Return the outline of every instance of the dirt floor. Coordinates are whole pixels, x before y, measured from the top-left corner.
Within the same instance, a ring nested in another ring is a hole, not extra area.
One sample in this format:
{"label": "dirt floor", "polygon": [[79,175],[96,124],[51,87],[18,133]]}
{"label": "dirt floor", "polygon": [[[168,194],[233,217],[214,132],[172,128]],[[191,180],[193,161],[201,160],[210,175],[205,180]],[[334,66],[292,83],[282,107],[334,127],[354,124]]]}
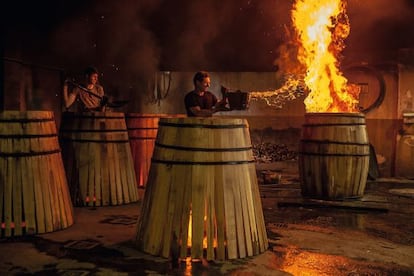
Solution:
{"label": "dirt floor", "polygon": [[[269,243],[268,251],[250,258],[224,261],[182,260],[176,268],[169,259],[148,255],[137,250],[134,244],[136,233],[136,223],[140,209],[140,202],[123,206],[88,208],[75,207],[75,222],[70,228],[46,234],[0,239],[0,275],[414,275],[414,181],[403,179],[380,179],[368,182],[364,197],[360,200],[348,201],[337,201],[307,200],[302,198],[297,176],[281,171],[275,183],[265,184],[259,174],[259,183]],[[144,190],[140,189],[141,196]]]}

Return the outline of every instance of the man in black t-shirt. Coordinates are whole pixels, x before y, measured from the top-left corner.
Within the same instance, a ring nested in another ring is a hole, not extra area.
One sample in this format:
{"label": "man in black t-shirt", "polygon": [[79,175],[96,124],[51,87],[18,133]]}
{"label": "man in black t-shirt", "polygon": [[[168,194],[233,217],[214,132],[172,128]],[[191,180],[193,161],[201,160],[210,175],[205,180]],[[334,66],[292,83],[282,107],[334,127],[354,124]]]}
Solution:
{"label": "man in black t-shirt", "polygon": [[190,117],[210,117],[215,112],[223,110],[226,103],[225,99],[221,101],[218,101],[217,97],[212,93],[206,90],[210,87],[210,77],[208,73],[203,71],[198,71],[194,76],[193,80],[194,86],[194,90],[188,93],[185,97],[184,101],[187,114]]}

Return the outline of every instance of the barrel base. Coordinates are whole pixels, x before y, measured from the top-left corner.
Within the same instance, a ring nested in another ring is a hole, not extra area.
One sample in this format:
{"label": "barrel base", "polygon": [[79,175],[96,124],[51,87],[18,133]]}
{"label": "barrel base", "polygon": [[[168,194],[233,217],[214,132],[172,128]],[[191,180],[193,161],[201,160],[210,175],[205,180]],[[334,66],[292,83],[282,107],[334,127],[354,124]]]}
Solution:
{"label": "barrel base", "polygon": [[361,200],[362,197],[363,199],[363,195],[359,196],[355,196],[339,197],[335,197],[327,195],[328,196],[323,196],[316,194],[305,194],[301,193],[302,197],[306,200],[312,200],[312,199],[328,201],[357,201]]}

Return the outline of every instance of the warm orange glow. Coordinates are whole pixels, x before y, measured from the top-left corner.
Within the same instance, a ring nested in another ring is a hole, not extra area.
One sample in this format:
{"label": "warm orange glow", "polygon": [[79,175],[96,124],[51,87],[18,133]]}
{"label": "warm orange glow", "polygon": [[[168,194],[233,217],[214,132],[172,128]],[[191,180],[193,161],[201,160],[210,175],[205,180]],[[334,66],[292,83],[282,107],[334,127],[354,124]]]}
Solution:
{"label": "warm orange glow", "polygon": [[301,46],[298,52],[298,59],[302,64],[306,66],[306,75],[304,80],[309,91],[309,93],[305,100],[306,112],[358,112],[357,106],[358,102],[359,91],[358,87],[348,87],[347,80],[340,71],[338,58],[340,53],[344,47],[344,40],[349,34],[350,30],[348,18],[346,14],[346,6],[343,0],[297,0],[292,11],[292,21],[297,33],[297,37]]}
{"label": "warm orange glow", "polygon": [[[292,275],[310,276],[333,275],[349,275],[349,272],[344,271],[344,267],[351,271],[353,267],[355,271],[358,271],[358,261],[350,259],[344,256],[332,255],[314,252],[304,251],[299,248],[292,246],[287,246],[284,250],[284,255],[280,261],[280,265],[277,268]],[[364,275],[377,275],[374,271],[370,271]]]}
{"label": "warm orange glow", "polygon": [[[189,221],[188,234],[187,247],[190,248],[191,248],[192,242],[192,210],[190,210]],[[203,249],[207,249],[207,236],[205,232],[203,239]],[[213,247],[216,248],[217,246],[217,239],[214,239],[213,242]],[[207,216],[204,216],[204,221],[206,224],[207,218]]]}

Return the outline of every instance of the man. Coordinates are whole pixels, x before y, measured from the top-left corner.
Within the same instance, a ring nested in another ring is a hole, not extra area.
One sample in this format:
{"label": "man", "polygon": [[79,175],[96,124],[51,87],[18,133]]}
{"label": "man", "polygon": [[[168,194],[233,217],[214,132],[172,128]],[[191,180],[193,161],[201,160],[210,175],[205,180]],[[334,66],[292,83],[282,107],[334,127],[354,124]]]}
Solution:
{"label": "man", "polygon": [[204,71],[200,71],[195,74],[193,78],[194,90],[186,94],[185,99],[184,99],[187,116],[192,117],[209,117],[216,112],[225,110],[226,101],[225,97],[222,101],[218,101],[217,97],[212,93],[207,90],[210,86],[210,77],[208,73]]}
{"label": "man", "polygon": [[84,85],[80,85],[76,83],[72,82],[74,86],[69,92],[69,85],[70,81],[66,80],[63,87],[63,94],[65,106],[68,109],[78,98],[79,102],[78,111],[104,111],[104,105],[102,100],[104,99],[104,90],[102,86],[98,84],[98,70],[93,67],[87,67],[85,73],[86,81]]}

